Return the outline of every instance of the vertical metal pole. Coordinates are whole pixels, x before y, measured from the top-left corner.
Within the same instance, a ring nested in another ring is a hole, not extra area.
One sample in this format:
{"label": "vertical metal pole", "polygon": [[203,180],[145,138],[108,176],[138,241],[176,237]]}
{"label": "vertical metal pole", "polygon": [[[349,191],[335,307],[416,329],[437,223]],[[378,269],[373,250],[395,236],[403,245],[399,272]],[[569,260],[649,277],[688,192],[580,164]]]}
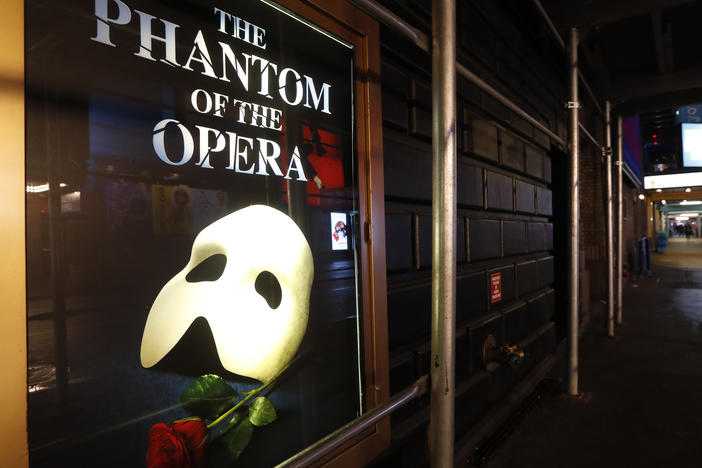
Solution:
{"label": "vertical metal pole", "polygon": [[571,196],[570,213],[570,238],[569,251],[570,255],[569,288],[569,355],[568,378],[568,395],[578,395],[578,375],[579,287],[579,244],[578,240],[579,218],[579,180],[578,176],[579,166],[578,87],[578,32],[576,28],[570,28],[570,100],[568,104],[569,114],[569,131],[571,156],[570,177]]}
{"label": "vertical metal pole", "polygon": [[618,206],[617,223],[617,302],[616,300],[617,307],[616,311],[617,319],[617,324],[622,324],[623,320],[622,313],[622,273],[623,263],[622,259],[623,253],[623,238],[622,234],[623,214],[623,199],[622,201],[623,191],[622,186],[623,180],[622,176],[623,166],[623,152],[622,129],[622,117],[618,115],[617,122],[617,177],[618,181],[617,186],[618,193],[617,202]]}
{"label": "vertical metal pole", "polygon": [[456,183],[456,69],[455,0],[432,0],[432,98],[433,102],[432,135],[433,168],[432,183],[432,298],[431,391],[429,437],[430,463],[432,468],[453,467],[454,444],[455,352],[455,291]]}
{"label": "vertical metal pole", "polygon": [[608,294],[607,303],[607,332],[609,337],[614,337],[614,254],[613,209],[612,168],[612,149],[611,126],[611,105],[610,101],[605,101],[605,124],[606,128],[605,137],[605,159],[607,208],[606,206],[607,252],[607,274],[608,286],[607,290]]}

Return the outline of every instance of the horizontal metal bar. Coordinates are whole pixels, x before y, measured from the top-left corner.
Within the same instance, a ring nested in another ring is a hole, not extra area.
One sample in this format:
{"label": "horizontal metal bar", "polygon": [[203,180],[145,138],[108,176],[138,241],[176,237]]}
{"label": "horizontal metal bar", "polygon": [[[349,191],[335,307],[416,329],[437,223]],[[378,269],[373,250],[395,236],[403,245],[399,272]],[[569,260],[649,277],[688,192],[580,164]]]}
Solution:
{"label": "horizontal metal bar", "polygon": [[389,10],[372,0],[349,0],[355,4],[375,18],[379,20],[384,24],[397,32],[406,36],[416,45],[426,52],[430,52],[430,42],[428,36],[410,25]]}
{"label": "horizontal metal bar", "polygon": [[533,0],[534,5],[538,9],[550,30],[551,30],[554,36],[562,49],[565,51],[566,47],[565,43],[549,16],[543,7],[539,0]]}
{"label": "horizontal metal bar", "polygon": [[340,446],[380,420],[403,406],[413,399],[422,395],[427,392],[427,376],[423,376],[412,385],[394,396],[385,403],[369,411],[326,436],[279,464],[276,468],[291,468],[306,467]]}
{"label": "horizontal metal bar", "polygon": [[[353,3],[357,5],[387,26],[404,35],[424,51],[430,52],[429,40],[427,36],[410,25],[386,8],[371,0],[349,0]],[[566,146],[566,142],[547,127],[527,113],[500,93],[474,73],[458,62],[456,65],[457,72],[477,86],[536,127],[541,131],[549,136],[553,140],[562,146]]]}
{"label": "horizontal metal bar", "polygon": [[584,87],[590,96],[594,105],[599,112],[600,115],[603,115],[603,111],[593,91],[587,82],[581,70],[579,68],[578,72],[579,78],[581,83]]}
{"label": "horizontal metal bar", "polygon": [[[562,50],[566,51],[566,45],[552,21],[550,17],[543,7],[539,0],[532,0],[535,6],[542,16],[548,27],[551,31],[559,44]],[[598,110],[600,114],[604,113],[593,91],[586,80],[580,69],[579,68],[578,73],[580,81],[592,99],[595,106]]]}
{"label": "horizontal metal bar", "polygon": [[599,147],[603,146],[593,137],[582,123],[583,122],[578,122],[579,127],[581,131],[584,135],[588,137],[592,143]]}
{"label": "horizontal metal bar", "polygon": [[458,73],[467,79],[507,107],[529,122],[562,146],[566,145],[565,141],[540,122],[528,114],[475,74],[458,62],[456,66]]}

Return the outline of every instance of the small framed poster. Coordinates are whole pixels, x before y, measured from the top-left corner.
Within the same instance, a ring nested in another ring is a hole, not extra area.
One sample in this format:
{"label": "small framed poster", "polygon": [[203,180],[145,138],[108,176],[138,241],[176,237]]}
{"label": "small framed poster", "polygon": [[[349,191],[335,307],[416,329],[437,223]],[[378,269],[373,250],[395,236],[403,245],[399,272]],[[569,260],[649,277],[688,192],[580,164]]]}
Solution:
{"label": "small framed poster", "polygon": [[331,212],[330,216],[331,238],[331,246],[332,250],[348,250],[348,239],[347,226],[348,222],[346,213]]}

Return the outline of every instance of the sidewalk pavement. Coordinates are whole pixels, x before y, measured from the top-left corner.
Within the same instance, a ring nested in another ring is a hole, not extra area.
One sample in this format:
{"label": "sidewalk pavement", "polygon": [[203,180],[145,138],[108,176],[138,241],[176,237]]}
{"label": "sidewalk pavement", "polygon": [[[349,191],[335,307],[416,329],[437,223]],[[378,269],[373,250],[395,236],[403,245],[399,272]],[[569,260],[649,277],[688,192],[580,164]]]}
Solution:
{"label": "sidewalk pavement", "polygon": [[[616,339],[607,338],[605,330],[604,307],[597,307],[580,345],[580,390],[587,398],[574,399],[555,392],[543,392],[539,403],[528,412],[504,443],[484,465],[489,468],[612,467],[702,467],[702,239],[671,239],[666,253],[652,254],[653,268],[651,277],[624,281],[623,300],[623,324],[616,327]],[[550,377],[558,379],[565,377],[562,361]]]}

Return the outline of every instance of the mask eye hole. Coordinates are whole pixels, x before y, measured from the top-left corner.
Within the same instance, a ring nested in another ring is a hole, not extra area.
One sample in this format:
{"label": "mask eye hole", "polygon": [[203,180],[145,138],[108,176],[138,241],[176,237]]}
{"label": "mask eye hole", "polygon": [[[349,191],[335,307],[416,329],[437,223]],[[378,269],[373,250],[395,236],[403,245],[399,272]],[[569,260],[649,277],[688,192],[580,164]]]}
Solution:
{"label": "mask eye hole", "polygon": [[255,283],[255,289],[267,302],[272,309],[277,309],[281,302],[282,298],[282,292],[280,284],[274,274],[268,271],[262,271],[257,277]]}
{"label": "mask eye hole", "polygon": [[219,279],[224,271],[227,261],[226,255],[220,254],[214,254],[201,262],[186,275],[186,281],[192,283],[206,281],[215,281]]}

